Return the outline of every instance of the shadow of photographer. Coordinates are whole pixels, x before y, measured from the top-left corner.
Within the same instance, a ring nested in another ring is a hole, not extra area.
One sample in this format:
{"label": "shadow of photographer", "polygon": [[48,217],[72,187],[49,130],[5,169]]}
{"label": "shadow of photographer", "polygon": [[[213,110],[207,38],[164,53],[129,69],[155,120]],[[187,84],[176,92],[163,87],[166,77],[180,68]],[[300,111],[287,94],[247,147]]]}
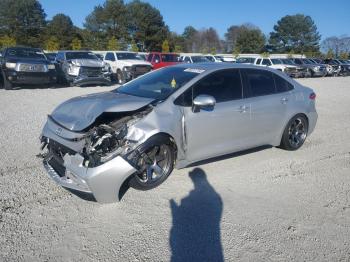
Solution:
{"label": "shadow of photographer", "polygon": [[223,208],[223,204],[220,196],[208,182],[205,172],[200,168],[196,168],[188,173],[194,184],[194,189],[190,192],[188,196],[182,199],[179,205],[172,199],[170,202],[173,223],[170,234],[170,244],[172,252],[171,261],[175,262],[179,261],[183,262],[188,261],[224,261],[220,232],[220,222]]}

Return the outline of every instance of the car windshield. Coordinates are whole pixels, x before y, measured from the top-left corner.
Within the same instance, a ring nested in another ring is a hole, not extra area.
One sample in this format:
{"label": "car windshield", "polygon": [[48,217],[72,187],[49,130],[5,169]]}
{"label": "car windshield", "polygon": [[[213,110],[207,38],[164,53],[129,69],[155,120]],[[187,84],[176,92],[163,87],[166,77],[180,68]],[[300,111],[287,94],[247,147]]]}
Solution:
{"label": "car windshield", "polygon": [[98,57],[94,54],[90,52],[66,52],[66,58],[67,60],[78,59],[89,59],[98,60]]}
{"label": "car windshield", "polygon": [[272,63],[276,65],[279,64],[283,64],[281,60],[279,59],[271,59]]}
{"label": "car windshield", "polygon": [[45,56],[50,60],[55,60],[56,56],[56,53],[45,53]]}
{"label": "car windshield", "polygon": [[206,58],[207,57],[201,56],[193,56],[191,57],[193,62],[194,63],[201,63],[209,62],[211,61]]}
{"label": "car windshield", "polygon": [[302,61],[306,64],[314,64],[312,62],[307,59],[303,59]]}
{"label": "car windshield", "polygon": [[12,48],[7,50],[7,56],[12,57],[27,58],[42,59],[46,59],[46,58],[43,52],[39,49],[21,48]]}
{"label": "car windshield", "polygon": [[308,61],[309,61],[313,64],[317,64],[317,62],[316,61],[312,59],[308,59]]}
{"label": "car windshield", "polygon": [[164,100],[174,92],[202,72],[204,71],[202,70],[188,68],[170,67],[166,67],[140,77],[130,82],[125,84],[114,91],[114,92],[123,93],[135,96],[151,98],[159,100]]}
{"label": "car windshield", "polygon": [[178,59],[179,55],[173,54],[161,54],[162,62],[178,62]]}
{"label": "car windshield", "polygon": [[255,58],[249,58],[241,57],[242,58],[238,58],[236,61],[236,63],[254,63]]}
{"label": "car windshield", "polygon": [[140,60],[140,58],[138,58],[136,53],[125,52],[123,53],[116,53],[117,59],[120,60],[126,60],[133,59]]}

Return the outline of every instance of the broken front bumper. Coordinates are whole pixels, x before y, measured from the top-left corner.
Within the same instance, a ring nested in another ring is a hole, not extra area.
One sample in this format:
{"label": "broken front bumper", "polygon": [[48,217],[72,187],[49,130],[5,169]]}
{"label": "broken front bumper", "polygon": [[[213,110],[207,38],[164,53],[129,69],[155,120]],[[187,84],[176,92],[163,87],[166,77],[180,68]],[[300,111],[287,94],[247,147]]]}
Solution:
{"label": "broken front bumper", "polygon": [[92,193],[97,201],[103,203],[110,203],[120,201],[119,192],[122,185],[126,179],[136,171],[129,163],[119,156],[104,164],[94,168],[88,168],[83,166],[83,158],[78,154],[72,156],[67,154],[63,157],[64,161],[65,173],[63,176],[56,171],[55,167],[50,164],[50,158],[44,160],[44,165],[50,177],[58,184],[64,187],[86,193]]}
{"label": "broken front bumper", "polygon": [[49,175],[55,182],[64,187],[87,193],[92,193],[97,201],[103,203],[109,203],[119,201],[119,194],[121,187],[126,179],[136,171],[123,157],[118,156],[99,166],[90,168],[83,165],[83,157],[78,153],[81,149],[84,143],[81,139],[84,134],[73,132],[58,125],[49,118],[43,129],[42,136],[45,140],[57,143],[60,148],[64,148],[64,154],[60,157],[49,151],[44,160],[44,165]]}

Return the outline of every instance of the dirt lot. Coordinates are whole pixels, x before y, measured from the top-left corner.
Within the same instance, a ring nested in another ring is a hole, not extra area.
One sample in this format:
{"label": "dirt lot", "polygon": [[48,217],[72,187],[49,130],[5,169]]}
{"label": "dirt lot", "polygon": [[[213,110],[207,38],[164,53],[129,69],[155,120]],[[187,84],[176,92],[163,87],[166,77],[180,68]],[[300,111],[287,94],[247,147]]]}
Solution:
{"label": "dirt lot", "polygon": [[233,155],[197,166],[175,171],[163,185],[153,191],[143,192],[130,189],[120,203],[104,205],[82,199],[60,187],[49,179],[36,155],[39,151],[39,135],[47,114],[59,103],[73,96],[111,89],[106,87],[88,88],[28,89],[9,91],[0,90],[0,261],[170,261],[206,261],[219,260],[222,256],[228,261],[350,261],[350,77],[339,78],[300,79],[303,84],[312,87],[316,91],[319,120],[315,131],[300,150],[292,152],[271,148]]}

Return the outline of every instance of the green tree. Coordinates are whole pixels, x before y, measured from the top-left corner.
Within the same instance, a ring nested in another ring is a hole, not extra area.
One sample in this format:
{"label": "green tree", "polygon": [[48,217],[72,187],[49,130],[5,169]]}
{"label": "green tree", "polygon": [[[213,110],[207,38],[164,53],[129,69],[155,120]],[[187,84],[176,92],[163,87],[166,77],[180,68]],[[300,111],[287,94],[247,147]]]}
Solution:
{"label": "green tree", "polygon": [[211,49],[211,53],[212,55],[216,55],[217,51],[215,47],[212,47]]}
{"label": "green tree", "polygon": [[326,58],[328,59],[332,59],[336,56],[335,55],[332,49],[328,49],[328,50],[326,54]]}
{"label": "green tree", "polygon": [[149,51],[161,51],[163,41],[168,38],[169,30],[165,24],[162,16],[159,10],[154,7],[148,3],[142,2],[138,0],[134,0],[127,4],[126,6],[128,13],[128,29],[129,37],[139,43],[142,48],[142,51],[146,50]]}
{"label": "green tree", "polygon": [[0,33],[3,35],[7,35],[11,37],[16,39],[17,44],[32,46],[37,47],[41,47],[43,42],[43,31],[46,24],[45,19],[46,15],[39,1],[35,0],[0,0]]}
{"label": "green tree", "polygon": [[60,49],[60,46],[58,38],[56,36],[52,36],[48,38],[45,43],[45,49],[49,51],[56,51]]}
{"label": "green tree", "polygon": [[349,53],[343,52],[341,52],[339,56],[340,59],[344,59],[344,60],[349,58]]}
{"label": "green tree", "polygon": [[234,51],[233,49],[232,55],[235,57],[233,58],[238,58],[239,54],[240,56],[241,51],[238,46],[235,46]]}
{"label": "green tree", "polygon": [[168,40],[164,40],[162,44],[162,52],[170,52],[169,45],[169,44]]}
{"label": "green tree", "polygon": [[262,51],[265,44],[265,38],[261,31],[258,29],[250,29],[246,28],[241,31],[241,32],[238,37],[236,43],[236,47],[243,53],[259,53]]}
{"label": "green tree", "polygon": [[1,37],[0,38],[0,48],[10,47],[12,46],[16,46],[16,39],[8,36],[6,35]]}
{"label": "green tree", "polygon": [[71,45],[72,50],[81,50],[82,46],[82,41],[78,38],[76,37],[72,40]]}
{"label": "green tree", "polygon": [[120,45],[117,39],[113,36],[108,40],[107,49],[110,50],[120,50]]}
{"label": "green tree", "polygon": [[69,49],[72,41],[74,37],[75,37],[77,33],[70,17],[63,14],[57,14],[48,23],[45,31],[46,31],[47,38],[55,37],[58,41],[59,45],[61,49]]}
{"label": "green tree", "polygon": [[135,52],[139,52],[139,49],[135,41],[136,40],[132,40],[131,45],[131,51]]}
{"label": "green tree", "polygon": [[175,45],[174,50],[175,53],[181,53],[182,51],[182,47],[179,45]]}
{"label": "green tree", "polygon": [[296,53],[304,53],[308,51],[315,52],[319,50],[319,42],[321,37],[314,22],[310,16],[306,16],[302,14],[297,14],[295,15],[287,15],[280,19],[274,27],[274,31],[270,33],[270,38],[269,42],[274,48],[278,52],[288,52],[293,49]]}

